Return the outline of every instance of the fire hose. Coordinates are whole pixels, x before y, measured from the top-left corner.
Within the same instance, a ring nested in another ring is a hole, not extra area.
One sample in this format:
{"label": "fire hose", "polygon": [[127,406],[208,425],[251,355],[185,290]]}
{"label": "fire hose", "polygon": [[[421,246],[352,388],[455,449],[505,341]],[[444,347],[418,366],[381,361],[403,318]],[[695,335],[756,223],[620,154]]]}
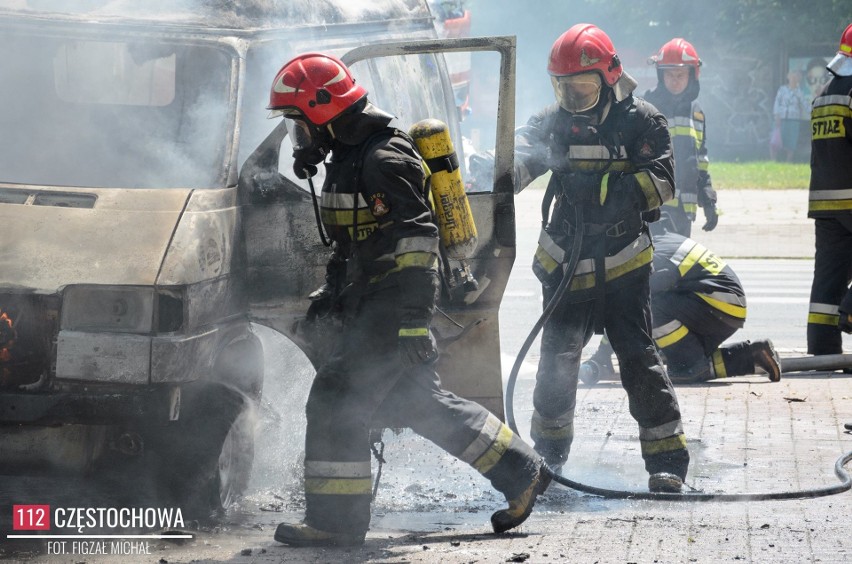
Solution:
{"label": "fire hose", "polygon": [[[844,467],[852,458],[852,450],[838,458],[834,466],[834,473],[840,481],[839,484],[811,489],[775,492],[731,494],[694,492],[688,493],[642,492],[609,489],[587,485],[570,479],[547,467],[547,471],[554,481],[571,489],[609,499],[618,499],[697,502],[704,501],[731,502],[800,499],[821,497],[842,493],[852,488],[852,479]],[[562,279],[550,300],[524,342],[515,361],[507,382],[505,407],[507,424],[514,433],[520,435],[515,420],[513,407],[515,386],[520,368],[529,350],[542,328],[561,301],[573,280],[583,240],[583,212],[581,204],[575,207],[575,224],[578,228],[572,244],[571,254]],[[852,355],[831,355],[835,356],[852,356]]]}
{"label": "fire hose", "polygon": [[[832,354],[824,355],[780,358],[781,373],[788,375],[799,372],[832,371],[841,369],[848,370],[852,367],[852,354]],[[586,385],[593,385],[600,381],[618,381],[617,372],[611,371],[591,370],[585,371],[583,366],[581,366],[579,378]]]}

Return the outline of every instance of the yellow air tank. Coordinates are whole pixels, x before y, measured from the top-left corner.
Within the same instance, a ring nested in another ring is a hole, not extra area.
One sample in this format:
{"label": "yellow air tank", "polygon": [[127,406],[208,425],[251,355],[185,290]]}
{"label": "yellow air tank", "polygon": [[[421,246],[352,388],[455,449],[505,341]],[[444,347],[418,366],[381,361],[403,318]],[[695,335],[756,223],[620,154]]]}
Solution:
{"label": "yellow air tank", "polygon": [[450,259],[463,260],[471,256],[477,245],[477,231],[462,179],[457,156],[446,124],[436,119],[425,119],[414,124],[408,133],[414,140],[421,155],[426,162],[431,172],[431,190],[437,216],[441,240]]}

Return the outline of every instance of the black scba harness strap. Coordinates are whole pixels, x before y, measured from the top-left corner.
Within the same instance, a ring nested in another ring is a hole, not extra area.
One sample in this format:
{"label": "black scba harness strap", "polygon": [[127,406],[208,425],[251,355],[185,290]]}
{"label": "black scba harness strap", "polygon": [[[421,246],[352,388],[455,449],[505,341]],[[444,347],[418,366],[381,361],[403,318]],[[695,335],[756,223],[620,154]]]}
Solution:
{"label": "black scba harness strap", "polygon": [[430,159],[424,159],[431,172],[433,173],[445,171],[450,173],[458,169],[460,165],[457,154],[454,150],[451,154]]}
{"label": "black scba harness strap", "polygon": [[324,246],[330,247],[332,243],[330,239],[326,237],[325,231],[323,227],[318,200],[311,176],[307,176],[307,178],[311,194],[315,217],[320,238]]}

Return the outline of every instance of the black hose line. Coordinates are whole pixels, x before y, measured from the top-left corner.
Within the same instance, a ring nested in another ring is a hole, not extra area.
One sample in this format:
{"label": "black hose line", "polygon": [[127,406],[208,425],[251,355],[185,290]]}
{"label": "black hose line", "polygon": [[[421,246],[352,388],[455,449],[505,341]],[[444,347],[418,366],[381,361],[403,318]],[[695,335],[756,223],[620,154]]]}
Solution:
{"label": "black hose line", "polygon": [[[842,493],[852,488],[852,480],[844,467],[852,458],[852,451],[838,458],[833,469],[841,484],[805,490],[759,493],[730,494],[718,493],[714,494],[701,492],[689,493],[637,492],[601,488],[580,483],[558,474],[548,467],[547,471],[555,482],[575,490],[609,499],[704,502],[732,502],[800,499],[821,497]],[[582,205],[575,205],[575,224],[578,234],[574,237],[570,258],[563,277],[554,294],[523,344],[516,359],[507,382],[505,403],[507,424],[513,432],[519,435],[514,416],[513,403],[515,386],[520,368],[532,344],[570,286],[578,262],[583,239],[583,214]]]}
{"label": "black hose line", "polygon": [[577,233],[573,241],[570,258],[561,281],[554,294],[523,344],[515,361],[508,380],[505,401],[507,424],[514,433],[519,434],[514,417],[513,400],[515,385],[520,368],[532,344],[568,289],[573,279],[578,261],[583,240],[583,207],[579,204],[574,206],[575,212],[575,224]]}
{"label": "black hose line", "polygon": [[852,480],[844,467],[852,458],[852,452],[848,452],[836,460],[834,471],[841,483],[836,485],[805,490],[762,493],[727,494],[721,493],[667,493],[622,491],[596,487],[583,484],[554,473],[549,467],[548,471],[554,481],[567,487],[583,492],[611,499],[650,500],[656,501],[719,502],[732,502],[800,499],[821,497],[842,493],[852,488]]}

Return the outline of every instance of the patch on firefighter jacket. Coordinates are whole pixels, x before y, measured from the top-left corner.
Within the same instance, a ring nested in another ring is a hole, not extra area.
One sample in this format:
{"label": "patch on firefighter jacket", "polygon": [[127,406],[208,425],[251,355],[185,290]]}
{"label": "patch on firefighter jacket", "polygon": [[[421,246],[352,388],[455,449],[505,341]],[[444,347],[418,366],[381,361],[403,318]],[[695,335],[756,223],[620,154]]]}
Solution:
{"label": "patch on firefighter jacket", "polygon": [[374,217],[380,217],[386,214],[390,211],[390,207],[385,201],[385,195],[382,193],[376,193],[370,196],[371,206],[371,211]]}
{"label": "patch on firefighter jacket", "polygon": [[693,114],[693,118],[696,120],[700,121],[704,121],[705,117],[702,111],[695,111]]}
{"label": "patch on firefighter jacket", "polygon": [[638,152],[642,158],[650,159],[654,154],[654,149],[652,144],[649,140],[644,140]]}

